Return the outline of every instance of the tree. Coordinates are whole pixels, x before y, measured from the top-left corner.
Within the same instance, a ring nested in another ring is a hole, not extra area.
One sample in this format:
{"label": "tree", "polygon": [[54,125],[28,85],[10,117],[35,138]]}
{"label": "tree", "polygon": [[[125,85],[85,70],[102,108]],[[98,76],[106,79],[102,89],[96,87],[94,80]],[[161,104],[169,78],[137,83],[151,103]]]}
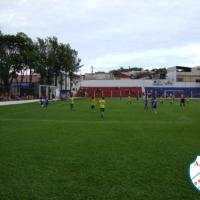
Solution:
{"label": "tree", "polygon": [[38,38],[36,45],[37,50],[38,52],[39,58],[39,62],[36,68],[36,72],[40,74],[41,79],[40,79],[42,84],[47,84],[49,85],[53,83],[53,67],[51,63],[52,58],[50,58],[50,49],[48,41],[48,39],[44,39]]}
{"label": "tree", "polygon": [[30,77],[29,79],[29,83],[32,83],[32,75],[33,75],[38,64],[39,55],[35,44],[34,43],[31,38],[30,38],[25,34],[21,32],[19,34],[18,32],[16,36],[24,40],[23,41],[21,44],[20,52],[22,57],[22,61],[21,63],[23,67],[23,73],[28,70],[29,72]]}
{"label": "tree", "polygon": [[126,68],[121,67],[118,69],[110,71],[110,73],[116,74],[122,72],[127,72],[138,71],[142,71],[143,69],[144,68],[136,67],[132,67],[128,66],[130,67]]}
{"label": "tree", "polygon": [[[56,68],[57,70],[61,70],[59,71],[55,71],[60,73],[59,74],[61,78],[60,79],[61,82],[60,83],[62,87],[62,83],[63,77],[62,79],[63,71],[66,75],[67,73],[71,78],[73,77],[73,73],[76,72],[82,67],[80,63],[81,63],[81,59],[79,58],[78,57],[78,52],[76,50],[72,49],[70,45],[68,44],[64,44],[60,43],[58,47],[57,55],[58,57],[58,66],[60,66],[60,68]],[[70,86],[71,88],[71,84],[70,82]]]}
{"label": "tree", "polygon": [[157,74],[161,75],[160,76],[160,79],[165,79],[167,74],[167,69],[165,68],[156,68],[151,71],[153,71]]}
{"label": "tree", "polygon": [[20,46],[22,45],[22,41],[20,39],[13,35],[0,35],[0,77],[3,82],[6,93],[10,91],[10,85],[11,85],[14,78],[17,78],[18,74],[20,71],[22,66],[21,63],[22,57],[20,53]]}
{"label": "tree", "polygon": [[37,72],[40,76],[40,83],[45,84],[51,85],[55,81],[56,85],[58,77],[61,77],[61,82],[63,73],[67,73],[71,75],[78,70],[81,66],[81,60],[78,56],[78,52],[72,48],[69,44],[58,43],[58,39],[55,37],[49,37],[45,39],[39,38],[35,42],[24,33],[20,32],[15,35],[3,35],[0,31],[0,78],[3,82],[4,87],[5,87],[7,92],[9,92],[13,79],[16,79],[19,74],[22,76],[20,82],[22,83],[25,72],[30,74],[29,83],[32,83],[32,75]]}

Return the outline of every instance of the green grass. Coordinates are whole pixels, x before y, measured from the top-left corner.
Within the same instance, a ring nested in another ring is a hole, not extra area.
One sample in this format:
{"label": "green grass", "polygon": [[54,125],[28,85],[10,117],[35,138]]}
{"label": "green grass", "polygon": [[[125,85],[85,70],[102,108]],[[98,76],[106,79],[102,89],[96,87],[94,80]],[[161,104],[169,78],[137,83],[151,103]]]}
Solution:
{"label": "green grass", "polygon": [[88,100],[76,100],[76,112],[70,112],[68,102],[51,102],[47,110],[42,108],[36,103],[32,104],[17,105],[0,107],[0,200],[57,200],[156,200],[194,200],[199,199],[199,193],[195,191],[189,180],[188,171],[189,164],[200,154],[200,101],[192,101],[185,109],[181,110],[178,103],[171,105],[167,102],[163,105],[158,105],[158,115],[150,111],[144,111],[142,101],[136,101],[131,105],[127,105],[125,100],[107,100],[105,120],[100,119],[100,114],[98,110],[94,113],[90,112]]}

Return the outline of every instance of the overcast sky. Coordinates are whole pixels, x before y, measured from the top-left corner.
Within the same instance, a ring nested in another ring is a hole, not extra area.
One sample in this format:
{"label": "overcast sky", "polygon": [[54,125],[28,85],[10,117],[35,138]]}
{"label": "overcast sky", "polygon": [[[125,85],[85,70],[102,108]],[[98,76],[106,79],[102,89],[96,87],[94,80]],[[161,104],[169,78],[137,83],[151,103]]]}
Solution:
{"label": "overcast sky", "polygon": [[108,71],[118,66],[125,66],[123,67],[134,66],[149,68],[163,66],[185,65],[194,66],[200,64],[200,0],[72,0],[0,0],[0,30],[4,33],[10,33],[25,32],[34,39],[38,37],[57,36],[60,42],[68,43],[77,50],[84,66],[81,72],[91,71],[90,66],[93,65],[96,71]]}

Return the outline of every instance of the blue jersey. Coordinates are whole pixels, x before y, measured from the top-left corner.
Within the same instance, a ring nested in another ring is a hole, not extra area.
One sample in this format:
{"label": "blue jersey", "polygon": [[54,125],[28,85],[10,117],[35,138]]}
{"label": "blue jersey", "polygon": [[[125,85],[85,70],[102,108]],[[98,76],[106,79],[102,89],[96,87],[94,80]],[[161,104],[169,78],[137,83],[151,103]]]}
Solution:
{"label": "blue jersey", "polygon": [[48,106],[48,99],[49,98],[45,99],[45,105]]}
{"label": "blue jersey", "polygon": [[156,99],[153,99],[152,102],[152,108],[156,108],[157,107],[157,103]]}

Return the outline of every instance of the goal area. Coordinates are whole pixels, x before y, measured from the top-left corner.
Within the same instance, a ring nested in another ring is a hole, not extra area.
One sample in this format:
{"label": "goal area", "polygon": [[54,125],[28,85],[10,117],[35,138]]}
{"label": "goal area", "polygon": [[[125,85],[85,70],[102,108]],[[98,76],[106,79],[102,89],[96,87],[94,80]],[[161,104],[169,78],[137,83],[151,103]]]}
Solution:
{"label": "goal area", "polygon": [[56,96],[56,86],[48,85],[39,85],[39,98],[48,97],[48,99],[54,99]]}

